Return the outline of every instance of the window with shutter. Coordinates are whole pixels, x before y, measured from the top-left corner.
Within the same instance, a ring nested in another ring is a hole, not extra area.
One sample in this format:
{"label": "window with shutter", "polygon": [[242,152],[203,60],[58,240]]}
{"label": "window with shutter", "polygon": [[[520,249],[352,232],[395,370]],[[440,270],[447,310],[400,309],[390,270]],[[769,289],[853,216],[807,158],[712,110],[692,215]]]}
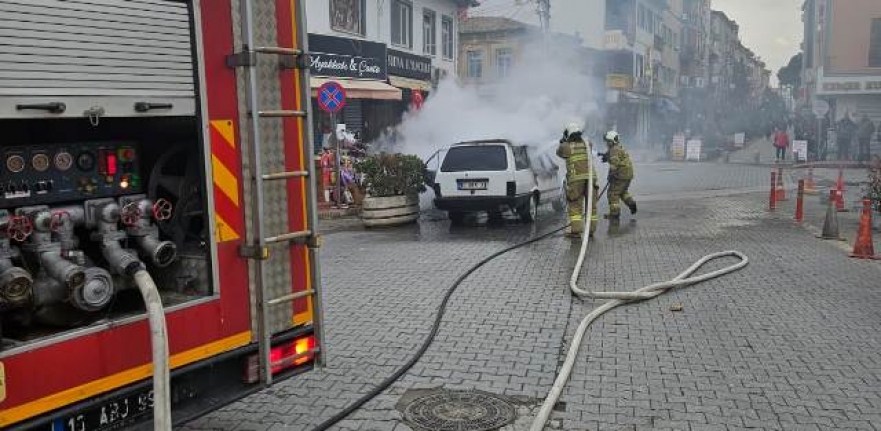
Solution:
{"label": "window with shutter", "polygon": [[869,48],[869,67],[881,67],[881,18],[876,18],[872,20],[872,24]]}

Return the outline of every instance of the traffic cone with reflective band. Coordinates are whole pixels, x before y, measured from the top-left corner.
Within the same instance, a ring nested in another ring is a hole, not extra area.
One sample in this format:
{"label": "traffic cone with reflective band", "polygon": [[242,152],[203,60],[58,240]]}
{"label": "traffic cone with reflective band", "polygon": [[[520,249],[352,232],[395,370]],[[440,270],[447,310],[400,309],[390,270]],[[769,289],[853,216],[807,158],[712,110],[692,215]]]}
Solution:
{"label": "traffic cone with reflective band", "polygon": [[797,199],[796,211],[795,216],[795,222],[799,223],[803,222],[804,210],[804,206],[805,180],[801,179],[803,180],[799,180],[798,186]]}
{"label": "traffic cone with reflective band", "polygon": [[863,207],[858,234],[851,257],[862,259],[868,259],[879,260],[879,257],[875,255],[872,236],[872,230],[871,213],[872,209],[871,200],[863,199]]}
{"label": "traffic cone with reflective band", "polygon": [[806,194],[813,195],[818,194],[815,183],[814,178],[813,172],[813,168],[808,168],[808,175],[805,184],[804,193]]}
{"label": "traffic cone with reflective band", "polygon": [[783,168],[778,168],[777,176],[776,193],[776,201],[787,201],[784,185],[783,176]]}
{"label": "traffic cone with reflective band", "polygon": [[844,199],[845,189],[843,177],[843,169],[839,167],[839,173],[836,186],[836,210],[839,212],[847,212],[845,205],[845,197]]}
{"label": "traffic cone with reflective band", "polygon": [[831,239],[838,240],[840,239],[839,230],[839,225],[837,217],[837,212],[834,207],[835,205],[836,190],[830,190],[830,197],[821,237],[823,239]]}
{"label": "traffic cone with reflective band", "polygon": [[769,198],[769,210],[772,211],[776,210],[776,180],[777,176],[776,172],[771,171],[771,184]]}

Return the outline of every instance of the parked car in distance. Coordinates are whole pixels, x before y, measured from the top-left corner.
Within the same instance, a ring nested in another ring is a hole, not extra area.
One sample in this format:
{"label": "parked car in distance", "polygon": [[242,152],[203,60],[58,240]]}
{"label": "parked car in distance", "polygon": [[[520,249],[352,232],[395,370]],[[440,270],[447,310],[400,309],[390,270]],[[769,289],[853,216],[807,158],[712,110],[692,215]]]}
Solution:
{"label": "parked car in distance", "polygon": [[436,153],[429,160],[429,166],[433,158],[438,166],[435,170],[429,169],[430,186],[435,192],[434,206],[448,212],[449,217],[454,223],[461,222],[467,213],[486,211],[491,218],[500,217],[503,211],[510,210],[524,222],[531,223],[536,219],[538,207],[546,203],[552,203],[554,209],[560,212],[565,206],[562,183],[559,177],[559,168],[550,155],[538,155],[531,161],[528,146],[515,144],[508,140],[494,139],[458,143]]}

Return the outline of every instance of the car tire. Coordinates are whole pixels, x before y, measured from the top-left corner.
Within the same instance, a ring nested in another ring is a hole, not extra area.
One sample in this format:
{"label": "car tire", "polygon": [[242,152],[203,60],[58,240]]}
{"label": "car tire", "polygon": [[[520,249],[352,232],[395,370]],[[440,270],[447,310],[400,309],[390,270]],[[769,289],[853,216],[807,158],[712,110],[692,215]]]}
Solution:
{"label": "car tire", "polygon": [[532,223],[536,220],[537,216],[538,202],[538,197],[532,197],[526,201],[523,205],[521,205],[517,212],[521,220],[526,223]]}
{"label": "car tire", "polygon": [[464,220],[465,216],[464,212],[451,211],[449,212],[448,213],[448,218],[451,220],[452,224],[462,224]]}

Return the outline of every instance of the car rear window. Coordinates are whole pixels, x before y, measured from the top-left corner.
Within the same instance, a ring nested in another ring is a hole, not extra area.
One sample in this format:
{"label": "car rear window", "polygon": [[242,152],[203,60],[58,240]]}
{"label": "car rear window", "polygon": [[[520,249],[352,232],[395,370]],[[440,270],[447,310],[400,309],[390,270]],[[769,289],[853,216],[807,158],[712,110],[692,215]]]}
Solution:
{"label": "car rear window", "polygon": [[492,146],[464,146],[451,148],[444,159],[441,169],[444,172],[485,171],[506,171],[508,166],[507,155],[504,146],[494,145]]}

